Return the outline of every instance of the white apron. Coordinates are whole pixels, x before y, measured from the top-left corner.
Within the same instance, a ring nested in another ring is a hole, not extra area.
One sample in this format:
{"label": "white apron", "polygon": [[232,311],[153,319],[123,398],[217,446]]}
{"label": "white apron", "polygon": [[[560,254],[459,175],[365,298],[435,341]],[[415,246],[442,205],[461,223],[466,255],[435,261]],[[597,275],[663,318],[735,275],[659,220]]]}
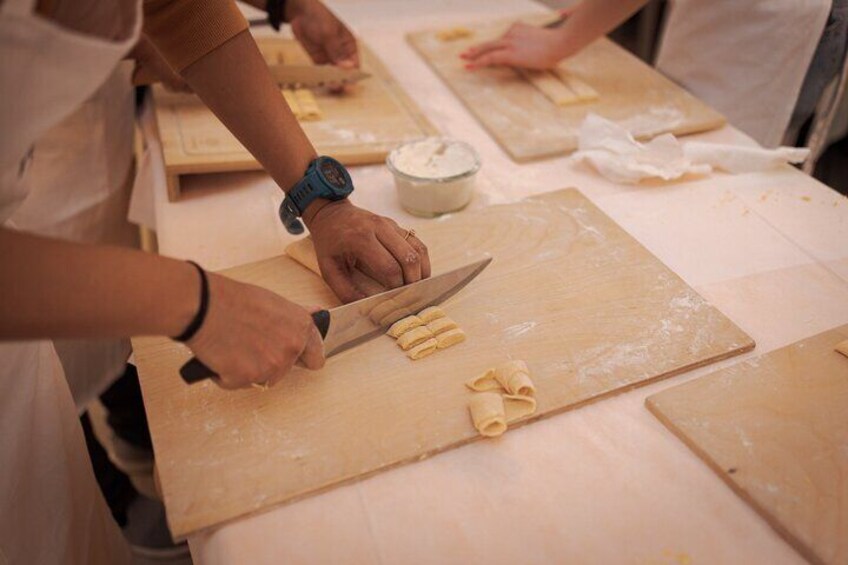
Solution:
{"label": "white apron", "polygon": [[[56,354],[50,342],[0,343],[0,491],[0,562],[17,563],[121,564],[130,562],[129,550],[102,497],[92,471],[73,400]],[[68,31],[33,14],[34,0],[5,0],[0,6],[0,147],[0,222],[5,226],[27,195],[26,175],[32,146],[43,134],[73,112],[99,88],[138,37],[141,16],[138,10],[133,34],[117,43]]]}
{"label": "white apron", "polygon": [[[28,195],[11,220],[21,230],[81,243],[138,247],[138,229],[127,221],[133,171],[134,91],[131,83],[132,63],[125,61],[114,71],[103,85],[78,109],[40,137],[34,147],[31,164],[27,173]],[[55,340],[54,345],[58,353],[79,412],[83,412],[89,403],[106,390],[123,371],[131,349],[128,339],[97,340]]]}
{"label": "white apron", "polygon": [[792,114],[808,67],[820,38],[831,7],[831,0],[675,0],[668,17],[656,65],[659,70],[725,115],[731,124],[749,135],[765,147],[774,147],[780,144]]}

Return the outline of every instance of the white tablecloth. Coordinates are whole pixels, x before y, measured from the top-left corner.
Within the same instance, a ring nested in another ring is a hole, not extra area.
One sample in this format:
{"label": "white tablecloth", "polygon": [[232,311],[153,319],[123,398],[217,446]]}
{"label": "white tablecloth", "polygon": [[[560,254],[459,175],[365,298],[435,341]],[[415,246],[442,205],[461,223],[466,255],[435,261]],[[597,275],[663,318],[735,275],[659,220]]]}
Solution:
{"label": "white tablecloth", "polygon": [[[802,558],[643,406],[648,395],[747,358],[761,354],[848,321],[848,199],[788,166],[773,172],[732,176],[719,174],[700,180],[650,187],[617,186],[561,157],[519,166],[503,152],[403,38],[410,31],[540,10],[538,5],[522,0],[429,1],[337,0],[331,4],[380,57],[438,130],[475,145],[484,163],[472,209],[574,185],[758,342],[754,352],[523,427],[496,441],[483,441],[192,537],[195,563],[569,563],[802,563]],[[156,180],[151,209],[162,254],[195,259],[208,268],[218,269],[279,255],[290,238],[275,216],[282,193],[264,173],[201,176],[183,179],[184,200],[168,204],[162,172]],[[352,168],[355,203],[407,223],[411,218],[398,207],[390,173],[382,166]],[[752,142],[729,126],[694,138],[744,144]]]}

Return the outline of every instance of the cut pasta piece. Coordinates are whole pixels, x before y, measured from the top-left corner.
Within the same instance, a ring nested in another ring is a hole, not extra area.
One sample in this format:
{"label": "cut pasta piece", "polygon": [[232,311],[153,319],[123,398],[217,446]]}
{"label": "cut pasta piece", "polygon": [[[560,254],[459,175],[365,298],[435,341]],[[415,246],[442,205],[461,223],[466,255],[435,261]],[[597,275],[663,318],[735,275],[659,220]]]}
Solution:
{"label": "cut pasta piece", "polygon": [[465,27],[459,26],[438,31],[436,35],[438,39],[444,42],[453,41],[460,39],[471,37],[473,35],[473,31]]}
{"label": "cut pasta piece", "polygon": [[435,307],[428,307],[418,313],[418,316],[425,324],[429,324],[434,321],[438,319],[445,318],[446,316],[445,312],[441,308]]}
{"label": "cut pasta piece", "polygon": [[467,387],[473,391],[480,392],[495,390],[500,390],[501,386],[495,377],[495,369],[491,368],[483,373],[465,383]]}
{"label": "cut pasta piece", "polygon": [[559,80],[569,88],[574,94],[578,102],[585,102],[598,99],[599,97],[597,91],[586,83],[575,76],[567,70],[561,68],[557,68],[552,71]]}
{"label": "cut pasta piece", "polygon": [[495,371],[495,378],[500,385],[511,395],[532,396],[535,394],[535,388],[529,376],[529,370],[525,362],[520,360],[514,360],[501,364]]}
{"label": "cut pasta piece", "polygon": [[394,338],[398,338],[405,333],[424,324],[422,320],[416,316],[408,316],[396,322],[388,329],[387,334],[388,335]]}
{"label": "cut pasta piece", "polygon": [[506,431],[507,426],[504,402],[500,394],[492,392],[483,392],[478,394],[474,394],[469,403],[469,409],[473,424],[480,434],[487,437],[494,437],[502,434]]}
{"label": "cut pasta piece", "polygon": [[514,395],[505,395],[502,397],[504,406],[506,421],[508,424],[533,414],[536,410],[536,399],[530,396]]}
{"label": "cut pasta piece", "polygon": [[309,89],[298,89],[293,92],[298,103],[300,112],[298,119],[302,121],[317,121],[323,119],[323,114],[319,107],[314,95]]}
{"label": "cut pasta piece", "polygon": [[571,76],[564,69],[558,69],[554,72],[523,69],[517,71],[551,101],[558,106],[566,106],[599,98],[597,94],[590,86]]}
{"label": "cut pasta piece", "polygon": [[452,319],[444,317],[434,320],[431,322],[427,323],[427,327],[436,335],[453,330],[458,329],[458,325]]}
{"label": "cut pasta piece", "polygon": [[398,338],[397,343],[404,351],[406,351],[426,341],[433,339],[435,345],[434,334],[425,326],[419,326],[403,334]]}
{"label": "cut pasta piece", "polygon": [[466,334],[461,329],[457,328],[436,335],[436,340],[438,345],[438,349],[444,349],[463,342],[466,340]]}
{"label": "cut pasta piece", "polygon": [[407,353],[408,357],[413,360],[417,360],[431,354],[437,350],[438,345],[436,339],[431,338],[413,347]]}
{"label": "cut pasta piece", "polygon": [[835,349],[835,351],[836,351],[847,357],[848,357],[848,340],[845,340],[837,345]]}

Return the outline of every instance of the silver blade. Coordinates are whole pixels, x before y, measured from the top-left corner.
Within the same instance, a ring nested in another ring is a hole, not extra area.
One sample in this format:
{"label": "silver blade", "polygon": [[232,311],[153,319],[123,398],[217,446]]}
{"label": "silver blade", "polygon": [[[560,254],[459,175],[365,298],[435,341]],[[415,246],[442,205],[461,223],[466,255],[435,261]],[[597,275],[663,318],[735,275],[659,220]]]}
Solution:
{"label": "silver blade", "polygon": [[269,69],[275,81],[279,86],[296,88],[300,87],[309,88],[332,87],[355,83],[371,76],[369,73],[356,69],[343,69],[333,65],[282,65],[271,65]]}
{"label": "silver blade", "polygon": [[325,355],[329,357],[383,334],[390,325],[404,317],[415,314],[428,307],[440,304],[458,292],[488,266],[492,259],[488,258],[449,272],[394,289],[330,310],[330,326],[324,341]]}

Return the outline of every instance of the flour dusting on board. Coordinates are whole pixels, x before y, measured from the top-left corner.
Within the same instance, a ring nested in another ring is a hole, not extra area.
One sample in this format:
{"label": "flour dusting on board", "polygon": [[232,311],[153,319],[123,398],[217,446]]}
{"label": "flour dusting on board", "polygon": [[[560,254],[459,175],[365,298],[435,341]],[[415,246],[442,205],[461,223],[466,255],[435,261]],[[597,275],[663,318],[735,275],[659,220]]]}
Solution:
{"label": "flour dusting on board", "polygon": [[503,336],[509,339],[514,339],[523,335],[529,332],[537,326],[537,322],[533,321],[529,321],[511,326],[503,330]]}

